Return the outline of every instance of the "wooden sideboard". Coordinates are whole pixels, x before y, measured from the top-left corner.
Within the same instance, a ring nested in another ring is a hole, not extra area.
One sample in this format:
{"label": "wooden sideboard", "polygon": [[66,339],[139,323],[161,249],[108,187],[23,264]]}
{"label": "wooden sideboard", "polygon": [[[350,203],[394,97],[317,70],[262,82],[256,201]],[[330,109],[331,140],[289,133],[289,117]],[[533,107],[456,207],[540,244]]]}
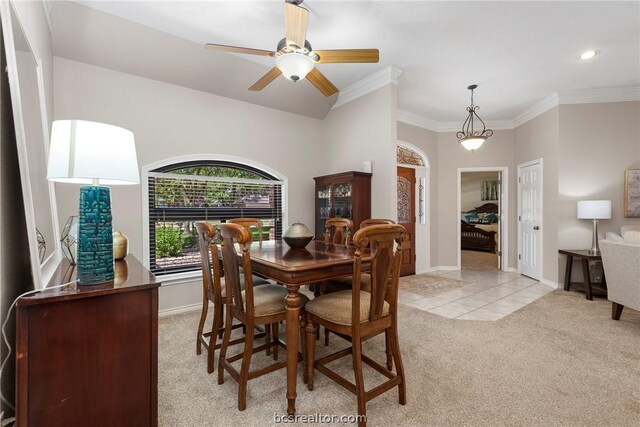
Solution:
{"label": "wooden sideboard", "polygon": [[[157,426],[157,383],[158,283],[153,275],[136,259],[130,255],[125,260],[117,261],[114,283],[86,286],[73,284],[21,298],[17,304],[16,372],[17,384],[16,413],[18,426],[71,426],[75,425],[108,426],[120,425]],[[59,266],[48,287],[75,280],[75,270],[65,259]]]}

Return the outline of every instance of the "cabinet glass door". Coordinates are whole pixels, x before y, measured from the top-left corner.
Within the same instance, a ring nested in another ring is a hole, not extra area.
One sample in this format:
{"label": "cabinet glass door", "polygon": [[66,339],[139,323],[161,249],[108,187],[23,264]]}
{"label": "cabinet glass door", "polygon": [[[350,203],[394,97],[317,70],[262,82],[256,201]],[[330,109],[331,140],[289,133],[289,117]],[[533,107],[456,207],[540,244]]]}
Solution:
{"label": "cabinet glass door", "polygon": [[330,218],[332,214],[331,209],[331,199],[332,189],[330,185],[321,185],[316,187],[316,226],[315,228],[316,232],[316,238],[322,238],[324,232],[326,219]]}
{"label": "cabinet glass door", "polygon": [[339,183],[333,185],[333,216],[339,218],[352,218],[352,183]]}

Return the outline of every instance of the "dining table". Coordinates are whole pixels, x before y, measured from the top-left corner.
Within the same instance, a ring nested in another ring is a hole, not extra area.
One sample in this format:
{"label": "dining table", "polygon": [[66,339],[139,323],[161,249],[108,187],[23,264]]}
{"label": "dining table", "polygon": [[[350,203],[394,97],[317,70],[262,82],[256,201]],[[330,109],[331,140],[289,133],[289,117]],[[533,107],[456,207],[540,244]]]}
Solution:
{"label": "dining table", "polygon": [[[287,364],[286,368],[287,386],[287,415],[294,415],[296,410],[295,405],[296,395],[299,335],[301,304],[299,292],[301,286],[341,277],[352,275],[356,249],[354,246],[325,243],[315,239],[302,249],[291,248],[285,243],[281,241],[254,242],[250,249],[250,254],[252,273],[275,281],[287,287],[286,306],[286,344]],[[369,249],[364,249],[361,254],[363,272],[370,271],[371,253]]]}

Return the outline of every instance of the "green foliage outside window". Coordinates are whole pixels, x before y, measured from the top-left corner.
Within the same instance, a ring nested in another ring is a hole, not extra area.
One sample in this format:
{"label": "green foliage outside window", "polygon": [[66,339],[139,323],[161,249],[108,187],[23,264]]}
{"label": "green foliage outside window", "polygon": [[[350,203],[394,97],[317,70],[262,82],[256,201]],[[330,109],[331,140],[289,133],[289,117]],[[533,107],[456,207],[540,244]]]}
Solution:
{"label": "green foliage outside window", "polygon": [[[155,193],[155,202],[157,207],[203,207],[232,206],[243,203],[242,198],[249,195],[260,196],[267,196],[271,185],[263,185],[236,183],[230,187],[229,183],[198,181],[192,179],[178,180],[174,178],[156,178]],[[179,168],[168,173],[183,175],[262,180],[265,179],[253,172],[226,167],[210,166]]]}
{"label": "green foliage outside window", "polygon": [[176,257],[182,255],[183,247],[183,237],[180,229],[168,226],[161,226],[156,228],[156,257],[160,258],[167,257]]}

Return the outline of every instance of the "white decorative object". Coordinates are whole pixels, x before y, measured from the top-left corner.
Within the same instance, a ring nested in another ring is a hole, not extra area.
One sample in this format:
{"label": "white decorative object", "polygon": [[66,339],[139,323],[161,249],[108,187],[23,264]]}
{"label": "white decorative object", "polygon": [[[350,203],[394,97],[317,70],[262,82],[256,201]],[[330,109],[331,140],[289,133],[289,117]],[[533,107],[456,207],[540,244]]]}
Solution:
{"label": "white decorative object", "polygon": [[133,132],[123,128],[107,124],[90,121],[78,120],[58,120],[53,122],[49,157],[47,178],[52,181],[79,184],[93,184],[95,179],[99,178],[99,183],[106,185],[131,185],[139,183],[139,173]]}
{"label": "white decorative object", "polygon": [[309,72],[314,68],[314,62],[309,56],[298,53],[286,53],[276,58],[275,63],[285,77],[290,80],[295,82],[304,79]]}
{"label": "white decorative object", "polygon": [[370,161],[365,161],[364,163],[363,161],[362,171],[368,173],[372,173],[372,162]]}
{"label": "white decorative object", "polygon": [[600,252],[598,241],[598,221],[601,219],[611,219],[611,200],[590,200],[588,201],[578,201],[577,206],[577,219],[589,219],[593,220],[593,231],[591,253],[594,254],[599,254]]}

